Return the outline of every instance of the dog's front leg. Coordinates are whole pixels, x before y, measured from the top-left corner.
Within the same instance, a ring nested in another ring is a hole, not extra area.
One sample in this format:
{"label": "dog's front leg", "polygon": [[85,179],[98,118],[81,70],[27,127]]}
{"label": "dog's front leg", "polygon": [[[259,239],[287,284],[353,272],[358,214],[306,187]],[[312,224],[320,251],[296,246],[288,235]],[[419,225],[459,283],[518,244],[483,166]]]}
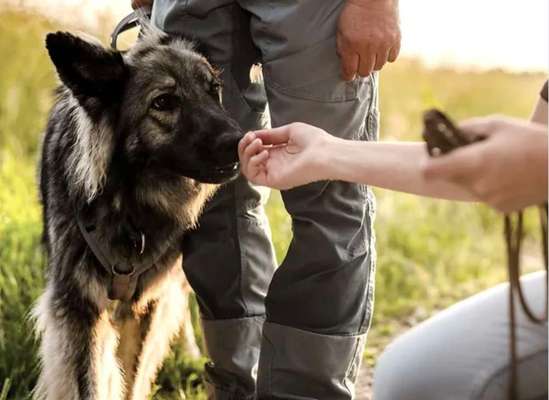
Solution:
{"label": "dog's front leg", "polygon": [[131,398],[132,389],[134,384],[138,362],[138,358],[141,352],[145,333],[142,329],[144,324],[146,326],[149,310],[147,309],[142,311],[138,309],[133,309],[131,304],[123,303],[119,303],[115,311],[114,316],[115,325],[118,331],[119,337],[119,345],[117,349],[117,357],[123,372],[124,384],[127,389],[125,399]]}
{"label": "dog's front leg", "polygon": [[127,396],[127,400],[144,400],[148,398],[151,389],[151,385],[155,380],[158,371],[169,350],[170,343],[180,330],[184,318],[188,307],[187,296],[183,289],[183,282],[184,278],[182,270],[178,267],[171,271],[171,277],[163,282],[161,294],[149,302],[147,308],[148,312],[141,320],[141,331],[143,335],[143,340],[141,350],[138,356],[137,368],[132,390]]}
{"label": "dog's front leg", "polygon": [[41,400],[121,400],[123,393],[122,381],[115,356],[115,349],[117,341],[116,333],[110,322],[107,309],[99,305],[106,302],[92,301],[83,291],[70,287],[56,287],[57,282],[49,282],[46,291],[41,297],[34,311],[38,329],[41,334],[40,355],[42,367],[37,385],[34,392],[34,398]]}

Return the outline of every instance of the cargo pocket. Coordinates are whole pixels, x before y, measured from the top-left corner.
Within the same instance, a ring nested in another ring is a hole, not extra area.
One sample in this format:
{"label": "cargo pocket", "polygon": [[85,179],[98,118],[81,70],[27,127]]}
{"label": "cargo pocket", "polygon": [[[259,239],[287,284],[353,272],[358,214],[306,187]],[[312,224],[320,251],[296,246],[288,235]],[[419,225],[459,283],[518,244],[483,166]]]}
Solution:
{"label": "cargo pocket", "polygon": [[265,75],[266,85],[289,96],[301,99],[323,102],[343,102],[363,99],[368,96],[369,78],[361,78],[346,82],[341,79],[341,65],[339,57],[336,52],[336,44],[335,37],[331,37],[312,46],[292,54],[265,62],[263,67]]}

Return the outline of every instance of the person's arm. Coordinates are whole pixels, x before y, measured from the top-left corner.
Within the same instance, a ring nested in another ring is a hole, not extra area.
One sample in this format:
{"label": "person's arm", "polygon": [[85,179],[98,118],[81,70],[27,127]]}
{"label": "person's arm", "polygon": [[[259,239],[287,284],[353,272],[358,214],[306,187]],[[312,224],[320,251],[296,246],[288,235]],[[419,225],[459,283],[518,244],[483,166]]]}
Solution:
{"label": "person's arm", "polygon": [[337,32],[337,51],[341,59],[342,76],[344,80],[351,80],[358,76],[365,77],[374,71],[380,71],[386,62],[394,62],[398,57],[400,50],[401,36],[399,23],[398,0],[347,0],[340,15]]}
{"label": "person's arm", "polygon": [[426,181],[423,174],[423,165],[428,157],[424,143],[361,142],[339,139],[318,128],[305,124],[297,123],[270,130],[258,131],[247,134],[239,146],[242,173],[254,183],[281,189],[286,189],[320,180],[340,180],[365,184],[419,195],[459,200],[474,200],[470,194],[453,183]]}
{"label": "person's arm", "polygon": [[323,160],[318,169],[325,178],[335,180],[361,183],[381,188],[424,196],[446,199],[470,201],[474,200],[473,195],[456,184],[440,181],[427,181],[423,173],[423,167],[429,156],[424,143],[416,142],[361,142],[341,140],[335,140],[328,143],[319,154],[319,160]]}
{"label": "person's arm", "polygon": [[[324,179],[336,179],[367,184],[389,189],[427,196],[458,200],[476,200],[484,202],[501,212],[508,212],[547,201],[548,179],[548,138],[547,125],[502,117],[474,118],[459,125],[463,131],[474,136],[484,136],[485,140],[457,149],[449,154],[434,158],[428,157],[423,143],[374,143],[350,141],[335,138],[321,129],[309,125],[297,123],[270,130],[249,133],[240,143],[239,152],[244,175],[256,184],[285,189]],[[548,104],[541,99],[542,106]]]}

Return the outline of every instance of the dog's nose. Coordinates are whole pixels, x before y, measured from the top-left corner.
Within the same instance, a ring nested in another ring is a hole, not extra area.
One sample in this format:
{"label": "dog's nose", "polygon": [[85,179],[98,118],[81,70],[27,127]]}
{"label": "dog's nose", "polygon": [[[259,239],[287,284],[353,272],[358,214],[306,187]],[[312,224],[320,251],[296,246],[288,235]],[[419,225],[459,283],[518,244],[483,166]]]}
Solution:
{"label": "dog's nose", "polygon": [[216,151],[220,164],[224,165],[234,163],[239,161],[238,153],[238,145],[240,140],[243,136],[243,133],[239,130],[237,131],[226,132],[219,136],[219,140],[217,142]]}

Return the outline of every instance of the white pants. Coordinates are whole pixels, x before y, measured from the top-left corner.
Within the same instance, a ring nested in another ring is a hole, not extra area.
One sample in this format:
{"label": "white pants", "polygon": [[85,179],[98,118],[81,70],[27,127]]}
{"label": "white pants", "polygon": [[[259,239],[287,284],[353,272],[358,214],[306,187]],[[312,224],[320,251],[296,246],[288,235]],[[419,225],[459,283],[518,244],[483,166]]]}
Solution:
{"label": "white pants", "polygon": [[[383,353],[376,367],[374,382],[374,400],[506,400],[510,372],[508,304],[509,284],[502,284],[463,301],[445,310],[396,339]],[[548,324],[536,325],[529,321],[517,303],[517,333],[519,364],[519,396],[521,400],[547,399],[548,371],[547,351],[548,347]],[[528,274],[521,281],[529,303],[536,314],[541,315],[544,309],[546,276],[544,272]]]}

